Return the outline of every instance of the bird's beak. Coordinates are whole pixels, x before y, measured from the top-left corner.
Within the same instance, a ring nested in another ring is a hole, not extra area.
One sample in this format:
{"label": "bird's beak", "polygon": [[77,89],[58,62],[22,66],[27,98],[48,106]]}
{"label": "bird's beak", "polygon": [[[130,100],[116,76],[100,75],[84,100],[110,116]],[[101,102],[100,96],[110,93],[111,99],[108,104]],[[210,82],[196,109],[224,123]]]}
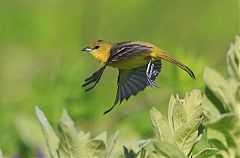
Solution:
{"label": "bird's beak", "polygon": [[91,52],[93,50],[89,47],[85,47],[87,48],[83,48],[82,51],[89,52]]}

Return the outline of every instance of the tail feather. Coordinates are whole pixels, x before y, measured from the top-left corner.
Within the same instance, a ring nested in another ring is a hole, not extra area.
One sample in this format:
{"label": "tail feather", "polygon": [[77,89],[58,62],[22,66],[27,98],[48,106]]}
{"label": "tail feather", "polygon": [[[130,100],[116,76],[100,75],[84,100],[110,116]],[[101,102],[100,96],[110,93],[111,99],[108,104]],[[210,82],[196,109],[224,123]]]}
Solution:
{"label": "tail feather", "polygon": [[174,64],[180,68],[185,71],[190,75],[192,79],[196,79],[194,74],[192,70],[181,62],[175,59],[167,54],[163,51],[159,51],[158,55],[156,55],[160,58],[170,62]]}

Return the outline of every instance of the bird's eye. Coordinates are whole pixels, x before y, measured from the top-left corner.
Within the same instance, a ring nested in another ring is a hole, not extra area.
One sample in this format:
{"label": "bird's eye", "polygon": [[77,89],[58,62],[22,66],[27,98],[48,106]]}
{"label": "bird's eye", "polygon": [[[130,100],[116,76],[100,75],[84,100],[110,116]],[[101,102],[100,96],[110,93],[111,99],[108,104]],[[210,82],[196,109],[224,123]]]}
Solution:
{"label": "bird's eye", "polygon": [[100,46],[95,46],[94,49],[96,49],[100,48]]}

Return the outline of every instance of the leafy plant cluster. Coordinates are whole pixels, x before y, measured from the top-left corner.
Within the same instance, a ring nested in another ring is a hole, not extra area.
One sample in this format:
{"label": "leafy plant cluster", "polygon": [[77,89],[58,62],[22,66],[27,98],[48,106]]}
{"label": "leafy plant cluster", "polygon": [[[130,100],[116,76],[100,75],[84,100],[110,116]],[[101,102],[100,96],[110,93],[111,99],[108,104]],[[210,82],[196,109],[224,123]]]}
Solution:
{"label": "leafy plant cluster", "polygon": [[[115,152],[114,149],[118,136],[117,131],[112,138],[108,140],[107,132],[103,132],[95,137],[91,137],[89,133],[86,133],[74,127],[74,123],[64,109],[62,116],[57,125],[57,132],[54,131],[44,114],[37,106],[36,113],[42,129],[48,149],[49,154],[51,158],[110,158],[114,157],[121,158],[209,158],[215,157],[218,158],[240,158],[240,116],[240,38],[237,36],[235,44],[233,44],[227,54],[227,65],[228,75],[226,79],[216,71],[210,68],[206,67],[203,73],[203,78],[206,84],[206,91],[204,97],[201,96],[201,92],[195,89],[187,93],[184,99],[180,99],[178,95],[171,97],[169,102],[167,118],[153,106],[150,112],[150,116],[153,130],[157,138],[142,140],[138,142],[138,150],[129,149],[123,145],[123,152],[119,153]],[[203,134],[207,134],[207,139],[208,145],[202,147],[200,151],[194,152],[195,147],[203,138]],[[0,158],[3,157],[0,150]]]}
{"label": "leafy plant cluster", "polygon": [[209,122],[205,123],[208,130],[208,140],[211,145],[215,147],[219,151],[216,155],[220,158],[240,158],[240,38],[236,36],[236,40],[235,44],[232,44],[227,54],[227,68],[228,76],[225,80],[221,74],[214,70],[206,67],[203,74],[203,78],[207,86],[206,91],[206,95],[208,99],[216,108],[218,112],[212,113],[212,118]]}
{"label": "leafy plant cluster", "polygon": [[[202,98],[199,90],[193,90],[183,99],[171,97],[169,105],[168,121],[156,108],[153,107],[150,113],[153,129],[158,139],[153,139],[143,140],[139,142],[139,153],[125,147],[124,148],[124,153],[117,154],[113,157],[125,157],[129,158],[142,157],[176,157],[183,158],[192,155],[192,150],[194,146],[198,141],[202,133],[197,130],[203,120],[203,111]],[[57,129],[58,136],[53,130],[42,111],[38,108],[36,108],[36,113],[40,122],[46,141],[51,158],[63,158],[67,157],[72,158],[94,158],[92,157],[101,158],[109,158],[114,156],[112,152],[118,135],[118,132],[114,135],[112,141],[107,141],[107,133],[104,132],[94,138],[90,138],[90,135],[75,129],[73,122],[64,109],[62,117],[58,122]]]}
{"label": "leafy plant cluster", "polygon": [[58,136],[53,130],[43,112],[38,108],[36,108],[36,113],[40,122],[44,136],[45,137],[49,152],[51,158],[63,158],[67,157],[72,158],[77,158],[90,157],[88,158],[97,157],[110,157],[111,154],[113,149],[116,142],[116,139],[118,135],[118,132],[116,132],[112,139],[110,144],[107,140],[107,132],[104,132],[100,134],[94,138],[90,138],[90,133],[84,133],[83,131],[77,130],[75,129],[74,124],[72,120],[64,109],[62,116],[57,125],[57,130]]}
{"label": "leafy plant cluster", "polygon": [[125,157],[128,158],[185,158],[189,157],[194,158],[203,158],[215,156],[218,152],[218,149],[213,147],[206,147],[197,153],[193,155],[193,150],[195,146],[200,140],[202,136],[204,131],[203,122],[206,118],[206,112],[203,105],[203,99],[199,90],[193,90],[189,93],[187,93],[184,99],[180,99],[177,94],[177,97],[171,96],[169,103],[168,112],[168,118],[164,117],[157,109],[153,107],[150,113],[151,120],[153,127],[154,132],[158,139],[152,139],[145,141],[144,145],[140,145],[140,151],[136,153],[134,151],[124,148]]}

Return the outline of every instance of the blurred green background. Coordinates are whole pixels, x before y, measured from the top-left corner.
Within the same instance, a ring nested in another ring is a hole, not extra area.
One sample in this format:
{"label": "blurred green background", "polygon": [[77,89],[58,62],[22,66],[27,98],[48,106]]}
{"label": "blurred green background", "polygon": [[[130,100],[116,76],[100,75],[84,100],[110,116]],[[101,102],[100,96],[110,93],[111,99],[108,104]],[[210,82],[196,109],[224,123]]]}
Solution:
{"label": "blurred green background", "polygon": [[[134,143],[129,141],[129,135],[136,139],[153,137],[150,123],[149,110],[154,105],[162,112],[166,112],[170,95],[177,93],[182,97],[188,91],[194,88],[204,89],[201,72],[205,65],[213,67],[225,74],[225,55],[231,43],[239,32],[239,11],[239,0],[205,0],[199,1],[185,0],[181,1],[157,0],[124,0],[120,1],[104,0],[80,0],[76,1],[60,0],[14,0],[8,1],[0,0],[0,107],[0,147],[6,155],[12,155],[19,154],[26,157],[41,148],[43,143],[42,135],[34,111],[34,106],[38,105],[46,114],[52,124],[55,125],[61,114],[63,108],[66,108],[80,129],[96,134],[104,130],[112,133],[119,128],[123,145]],[[81,86],[85,78],[88,77],[100,67],[97,61],[88,54],[81,53],[81,49],[96,39],[102,39],[113,42],[117,42],[129,40],[140,40],[152,43],[167,51],[171,55],[188,65],[195,73],[197,80],[193,81],[187,74],[171,64],[164,62],[162,71],[158,78],[159,88],[148,88],[143,92],[118,106],[109,115],[103,116],[102,112],[111,106],[115,98],[116,90],[117,70],[111,69],[106,70],[97,88],[85,94]],[[124,136],[128,136],[127,140]]]}

